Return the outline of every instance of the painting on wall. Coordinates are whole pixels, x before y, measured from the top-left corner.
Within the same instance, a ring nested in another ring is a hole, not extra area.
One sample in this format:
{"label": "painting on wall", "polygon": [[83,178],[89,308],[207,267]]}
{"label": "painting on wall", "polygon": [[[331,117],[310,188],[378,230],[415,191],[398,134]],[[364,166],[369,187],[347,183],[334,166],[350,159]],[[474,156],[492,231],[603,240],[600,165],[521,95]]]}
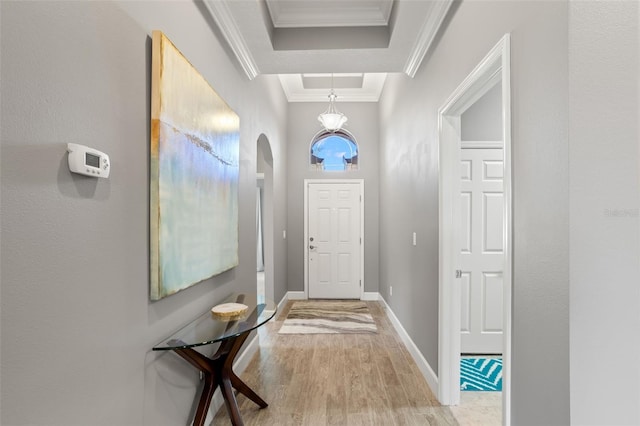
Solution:
{"label": "painting on wall", "polygon": [[239,169],[239,117],[224,101],[162,32],[154,30],[152,42],[150,181],[150,299],[157,300],[177,292],[238,265],[238,191]]}

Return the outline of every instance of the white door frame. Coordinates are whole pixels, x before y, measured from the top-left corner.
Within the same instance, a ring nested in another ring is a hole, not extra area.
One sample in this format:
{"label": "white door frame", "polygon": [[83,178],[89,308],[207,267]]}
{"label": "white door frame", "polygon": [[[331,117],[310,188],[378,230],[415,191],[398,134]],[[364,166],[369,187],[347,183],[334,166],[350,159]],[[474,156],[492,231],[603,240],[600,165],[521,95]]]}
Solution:
{"label": "white door frame", "polygon": [[456,279],[455,272],[461,266],[456,248],[459,237],[458,227],[460,219],[459,196],[460,182],[461,114],[498,82],[502,84],[502,106],[504,154],[504,268],[503,272],[504,288],[503,378],[503,424],[510,425],[510,389],[512,302],[512,228],[511,117],[510,58],[510,35],[506,34],[458,87],[440,109],[438,113],[439,139],[439,311],[438,398],[443,405],[458,405],[460,401],[460,328],[461,302],[460,280]]}
{"label": "white door frame", "polygon": [[364,179],[304,179],[304,239],[303,243],[304,263],[304,298],[308,300],[308,252],[307,248],[309,240],[308,229],[308,215],[309,193],[308,189],[310,184],[316,184],[320,183],[327,184],[359,184],[361,197],[360,220],[360,233],[361,237],[360,252],[360,276],[361,282],[360,295],[360,299],[364,301],[364,290],[365,286],[364,277],[364,246],[365,242],[364,231],[364,203],[365,199],[364,186]]}

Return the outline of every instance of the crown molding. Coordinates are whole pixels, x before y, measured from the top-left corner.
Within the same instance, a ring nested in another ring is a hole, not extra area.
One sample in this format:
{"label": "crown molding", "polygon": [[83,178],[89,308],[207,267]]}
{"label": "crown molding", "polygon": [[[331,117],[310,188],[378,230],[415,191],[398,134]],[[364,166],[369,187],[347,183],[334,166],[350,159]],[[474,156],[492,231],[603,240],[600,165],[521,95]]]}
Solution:
{"label": "crown molding", "polygon": [[259,73],[259,69],[253,57],[227,4],[226,1],[214,0],[204,0],[205,5],[209,11],[232,50],[249,80],[253,80]]}
{"label": "crown molding", "polygon": [[440,28],[447,13],[453,3],[453,0],[442,0],[433,2],[433,6],[427,20],[423,25],[417,40],[404,67],[404,72],[413,79],[426,54],[433,42],[437,33]]}

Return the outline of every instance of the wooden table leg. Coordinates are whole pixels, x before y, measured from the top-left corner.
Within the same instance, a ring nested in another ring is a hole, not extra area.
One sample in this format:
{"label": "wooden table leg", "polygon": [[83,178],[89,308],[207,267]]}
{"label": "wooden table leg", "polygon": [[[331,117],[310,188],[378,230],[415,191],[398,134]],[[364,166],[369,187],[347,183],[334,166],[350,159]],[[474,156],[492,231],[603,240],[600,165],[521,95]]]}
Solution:
{"label": "wooden table leg", "polygon": [[210,359],[191,348],[175,349],[174,351],[204,374],[204,384],[200,399],[193,422],[193,426],[204,426],[205,419],[215,390],[218,385],[218,381],[216,373],[216,362]]}
{"label": "wooden table leg", "polygon": [[210,406],[211,401],[213,397],[217,384],[213,376],[205,373],[204,378],[204,385],[194,419],[193,426],[203,426]]}
{"label": "wooden table leg", "polygon": [[243,426],[244,424],[240,414],[239,410],[233,389],[231,383],[229,379],[224,376],[220,382],[220,388],[224,398],[225,404],[233,426]]}
{"label": "wooden table leg", "polygon": [[269,405],[259,396],[247,385],[231,370],[229,373],[229,378],[232,385],[236,390],[244,395],[249,399],[255,403],[261,408],[265,408]]}
{"label": "wooden table leg", "polygon": [[248,333],[243,335],[238,337],[231,345],[227,359],[225,360],[223,370],[222,369],[223,378],[229,380],[235,389],[244,395],[259,406],[260,408],[264,408],[269,405],[261,398],[247,385],[233,372],[233,363],[237,354],[248,336]]}
{"label": "wooden table leg", "polygon": [[249,333],[244,333],[239,336],[225,340],[214,355],[210,359],[191,348],[174,349],[174,351],[204,374],[204,385],[193,422],[193,426],[203,426],[206,418],[215,389],[219,386],[224,399],[227,411],[234,426],[244,426],[239,410],[233,388],[257,404],[262,409],[269,405],[260,397],[234,373],[232,369],[234,360],[247,337]]}

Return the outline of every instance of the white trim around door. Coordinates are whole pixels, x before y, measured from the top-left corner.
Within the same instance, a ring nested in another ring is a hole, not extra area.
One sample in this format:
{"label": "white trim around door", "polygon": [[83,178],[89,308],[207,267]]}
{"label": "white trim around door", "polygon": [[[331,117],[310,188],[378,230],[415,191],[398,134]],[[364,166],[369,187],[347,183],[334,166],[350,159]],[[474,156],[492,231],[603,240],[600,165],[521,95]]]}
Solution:
{"label": "white trim around door", "polygon": [[458,405],[460,401],[460,334],[461,302],[460,279],[456,277],[456,270],[460,269],[459,249],[460,186],[461,114],[496,84],[502,84],[502,107],[504,154],[504,255],[503,276],[504,292],[503,375],[503,424],[510,425],[511,332],[512,314],[511,310],[512,290],[512,237],[511,106],[510,69],[510,35],[506,34],[458,87],[438,112],[440,161],[439,198],[439,355],[438,400],[445,405]]}
{"label": "white trim around door", "polygon": [[365,301],[364,262],[364,246],[365,242],[364,227],[364,205],[365,200],[364,183],[364,179],[304,179],[304,239],[303,243],[304,263],[304,298],[307,299],[309,295],[309,269],[308,271],[309,254],[307,248],[309,240],[308,222],[309,212],[309,185],[314,183],[329,184],[358,184],[360,188],[361,201],[360,216],[360,233],[361,237],[360,250],[360,263],[359,268],[361,285],[360,286],[360,299]]}

